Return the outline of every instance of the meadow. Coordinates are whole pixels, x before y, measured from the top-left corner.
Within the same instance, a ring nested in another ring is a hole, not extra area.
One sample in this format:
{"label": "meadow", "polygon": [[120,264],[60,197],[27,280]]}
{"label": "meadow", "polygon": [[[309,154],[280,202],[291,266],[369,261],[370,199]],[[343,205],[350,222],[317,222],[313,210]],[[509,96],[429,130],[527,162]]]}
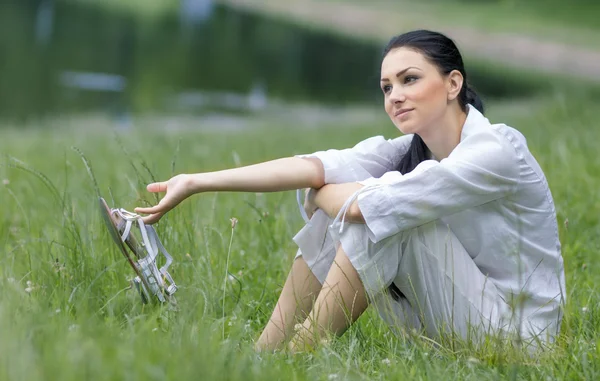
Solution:
{"label": "meadow", "polygon": [[[276,380],[472,379],[477,380],[514,379],[600,379],[600,291],[600,266],[597,260],[600,249],[600,159],[598,151],[600,109],[589,96],[567,92],[556,92],[532,99],[490,102],[488,116],[493,122],[504,122],[522,131],[547,176],[556,203],[567,278],[567,302],[561,334],[554,346],[532,358],[516,348],[488,347],[478,350],[462,345],[439,347],[425,339],[392,334],[373,311],[368,311],[344,336],[310,353],[292,355],[286,352],[256,355],[252,347],[271,312],[296,250],[292,237],[303,226],[293,192],[263,194],[245,193],[211,193],[196,195],[166,216],[156,227],[160,238],[175,260],[170,271],[178,285],[178,312],[155,305],[142,305],[136,292],[128,287],[132,273],[106,231],[98,211],[97,198],[101,193],[111,206],[130,209],[158,200],[144,190],[147,183],[179,173],[210,171],[329,148],[346,148],[372,135],[396,136],[396,129],[383,119],[353,127],[329,122],[317,128],[297,127],[293,120],[265,123],[264,127],[226,131],[192,122],[179,129],[158,128],[138,121],[132,131],[120,132],[104,121],[64,123],[59,120],[32,122],[20,127],[7,123],[0,130],[0,360],[0,380]],[[231,217],[240,221],[233,229]]]}

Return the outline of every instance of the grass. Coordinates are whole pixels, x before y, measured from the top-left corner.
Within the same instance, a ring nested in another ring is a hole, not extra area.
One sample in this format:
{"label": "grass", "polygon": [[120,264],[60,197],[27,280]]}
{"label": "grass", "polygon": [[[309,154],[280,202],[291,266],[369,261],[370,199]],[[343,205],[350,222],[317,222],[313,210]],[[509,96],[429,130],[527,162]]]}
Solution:
{"label": "grass", "polygon": [[[384,122],[351,129],[331,124],[320,129],[294,128],[293,123],[234,133],[204,130],[198,125],[178,132],[144,128],[118,134],[84,125],[73,128],[50,123],[2,129],[0,182],[0,379],[7,380],[143,380],[177,379],[242,380],[280,379],[285,380],[456,379],[598,379],[600,372],[599,350],[600,300],[600,265],[596,259],[600,246],[600,202],[598,198],[600,163],[597,153],[599,109],[585,97],[558,94],[537,100],[491,105],[488,115],[494,121],[504,121],[522,130],[546,174],[555,198],[566,267],[568,302],[561,334],[555,347],[533,359],[513,349],[486,348],[476,351],[467,347],[435,348],[425,340],[393,335],[371,310],[342,337],[312,353],[293,356],[285,353],[256,356],[251,347],[271,312],[296,250],[291,238],[303,225],[292,193],[255,194],[231,193],[197,195],[166,216],[156,229],[175,260],[171,273],[180,286],[178,312],[155,306],[142,306],[134,290],[127,290],[131,272],[108,235],[97,210],[94,177],[103,196],[113,205],[129,209],[157,199],[143,191],[146,183],[182,172],[214,170],[333,147],[346,147],[375,134],[394,135],[394,128]],[[229,255],[228,271],[232,274],[223,293],[223,280]],[[89,173],[80,154],[73,147],[81,151],[91,168]],[[240,221],[233,231],[231,225],[233,216]]]}

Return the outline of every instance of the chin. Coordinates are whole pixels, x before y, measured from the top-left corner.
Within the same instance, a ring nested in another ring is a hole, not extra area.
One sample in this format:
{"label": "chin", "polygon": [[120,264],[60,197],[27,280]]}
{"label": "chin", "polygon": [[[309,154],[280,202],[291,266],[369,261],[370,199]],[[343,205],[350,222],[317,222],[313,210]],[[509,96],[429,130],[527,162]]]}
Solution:
{"label": "chin", "polygon": [[419,129],[412,123],[395,123],[396,128],[402,133],[405,135],[412,134],[416,133]]}

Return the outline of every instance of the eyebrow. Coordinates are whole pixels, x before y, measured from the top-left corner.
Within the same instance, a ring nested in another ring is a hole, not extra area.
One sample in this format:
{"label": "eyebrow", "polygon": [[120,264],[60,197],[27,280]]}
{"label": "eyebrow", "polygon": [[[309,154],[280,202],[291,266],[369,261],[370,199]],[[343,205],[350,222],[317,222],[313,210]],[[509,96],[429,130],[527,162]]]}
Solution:
{"label": "eyebrow", "polygon": [[[410,66],[412,67],[408,67],[402,70],[396,74],[396,77],[399,77],[407,71],[412,68],[419,69],[415,67]],[[389,82],[389,79],[385,78],[381,78],[381,82]]]}

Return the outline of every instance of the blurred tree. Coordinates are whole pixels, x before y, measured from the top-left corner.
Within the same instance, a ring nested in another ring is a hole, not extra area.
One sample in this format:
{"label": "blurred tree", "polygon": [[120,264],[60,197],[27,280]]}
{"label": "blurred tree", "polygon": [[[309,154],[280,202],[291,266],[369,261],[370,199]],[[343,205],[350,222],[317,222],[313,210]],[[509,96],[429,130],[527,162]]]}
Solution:
{"label": "blurred tree", "polygon": [[[339,104],[358,101],[380,101],[378,78],[382,46],[307,29],[278,20],[235,10],[219,5],[210,8],[210,17],[182,29],[181,14],[175,7],[149,17],[98,2],[71,0],[4,0],[0,5],[0,116],[24,118],[57,113],[103,110],[122,114],[130,110],[134,112],[161,112],[175,95],[201,91],[251,93],[292,100],[306,100]],[[480,63],[468,66],[471,81],[487,97],[525,95],[548,89],[547,83],[512,75]],[[119,92],[108,92],[99,84],[94,91],[73,86],[64,87],[64,72],[98,74],[95,78],[109,78],[124,79],[125,87]]]}

